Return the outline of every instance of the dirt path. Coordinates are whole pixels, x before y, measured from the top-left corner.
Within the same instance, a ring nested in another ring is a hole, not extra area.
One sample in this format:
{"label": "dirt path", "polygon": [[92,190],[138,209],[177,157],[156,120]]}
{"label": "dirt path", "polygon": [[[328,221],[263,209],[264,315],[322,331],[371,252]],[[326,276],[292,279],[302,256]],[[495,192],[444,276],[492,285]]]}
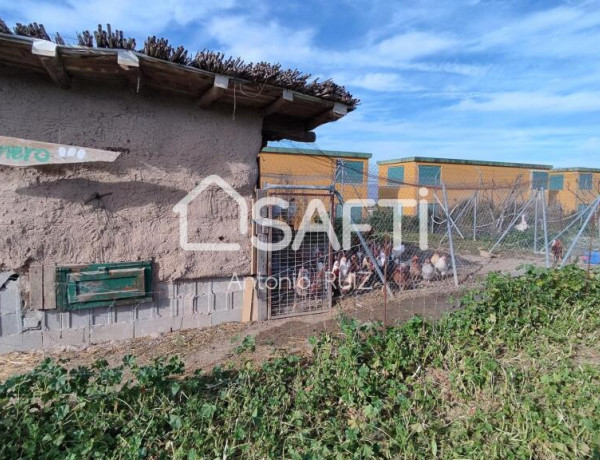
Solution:
{"label": "dirt path", "polygon": [[[338,332],[338,317],[341,313],[365,321],[384,321],[383,295],[380,290],[345,298],[329,312],[292,318],[274,320],[250,324],[232,323],[204,329],[173,332],[154,337],[147,337],[112,343],[93,345],[81,350],[49,350],[21,353],[12,353],[0,356],[0,380],[31,370],[47,357],[68,360],[66,366],[73,367],[91,364],[99,359],[105,359],[112,365],[119,364],[124,354],[136,355],[139,363],[146,363],[160,357],[179,355],[185,363],[188,373],[197,370],[209,371],[217,365],[238,364],[240,360],[249,358],[256,362],[261,362],[283,352],[310,354],[309,337],[325,332]],[[416,315],[435,319],[444,312],[456,308],[460,291],[477,285],[483,275],[492,271],[518,273],[517,267],[525,263],[540,263],[540,258],[506,260],[508,259],[478,259],[479,268],[474,275],[464,280],[460,289],[456,289],[449,280],[424,286],[417,290],[404,292],[388,301],[386,312],[388,324],[404,321]],[[246,336],[254,336],[256,345],[256,352],[240,357],[235,350]]]}

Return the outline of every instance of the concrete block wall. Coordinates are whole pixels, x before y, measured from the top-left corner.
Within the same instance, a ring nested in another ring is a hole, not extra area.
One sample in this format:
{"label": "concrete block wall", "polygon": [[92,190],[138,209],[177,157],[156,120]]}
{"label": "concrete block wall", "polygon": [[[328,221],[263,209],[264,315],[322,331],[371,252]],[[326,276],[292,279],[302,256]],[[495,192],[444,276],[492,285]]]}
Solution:
{"label": "concrete block wall", "polygon": [[37,310],[22,312],[18,281],[9,281],[0,293],[0,354],[16,351],[69,346],[80,347],[101,342],[122,340],[180,330],[207,327],[227,322],[241,322],[243,303],[243,282],[237,283],[227,279],[216,278],[197,281],[186,281],[174,283],[162,283],[157,285],[153,302],[140,304],[108,307],[62,312],[57,310]]}

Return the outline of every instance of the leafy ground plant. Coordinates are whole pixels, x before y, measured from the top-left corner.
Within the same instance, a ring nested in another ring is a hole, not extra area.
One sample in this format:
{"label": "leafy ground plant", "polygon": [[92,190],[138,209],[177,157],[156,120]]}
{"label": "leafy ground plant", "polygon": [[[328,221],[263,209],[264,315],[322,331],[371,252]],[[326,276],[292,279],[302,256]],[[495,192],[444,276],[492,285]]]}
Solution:
{"label": "leafy ground plant", "polygon": [[[279,458],[302,459],[395,458],[600,458],[600,275],[569,267],[562,270],[529,269],[520,279],[498,274],[490,274],[483,289],[471,292],[462,300],[463,308],[433,323],[417,318],[383,332],[379,324],[342,320],[342,335],[324,335],[312,340],[313,354],[310,360],[288,355],[266,362],[258,369],[249,364],[239,370],[216,369],[211,373],[182,378],[183,364],[176,358],[158,360],[150,366],[140,366],[128,355],[120,366],[111,368],[101,361],[90,367],[68,370],[60,363],[46,361],[33,372],[12,378],[0,386],[0,457],[5,458]],[[253,349],[250,338],[241,344],[240,352]]]}

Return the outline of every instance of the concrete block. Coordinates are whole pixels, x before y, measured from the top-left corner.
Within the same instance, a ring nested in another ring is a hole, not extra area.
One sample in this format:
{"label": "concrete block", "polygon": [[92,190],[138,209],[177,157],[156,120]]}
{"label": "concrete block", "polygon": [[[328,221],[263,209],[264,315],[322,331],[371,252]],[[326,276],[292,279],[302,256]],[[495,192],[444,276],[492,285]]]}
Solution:
{"label": "concrete block", "polygon": [[212,292],[216,293],[223,292],[228,292],[234,290],[243,290],[243,277],[238,276],[239,284],[234,277],[232,281],[232,279],[214,280],[212,282]]}
{"label": "concrete block", "polygon": [[106,325],[113,322],[111,313],[112,313],[111,308],[106,309],[102,308],[97,309],[92,309],[91,315],[92,321],[92,326],[102,325]]}
{"label": "concrete block", "polygon": [[14,314],[7,314],[0,316],[0,337],[8,336],[16,334],[20,334],[22,331],[22,319],[20,315]]}
{"label": "concrete block", "polygon": [[90,331],[90,343],[98,343],[108,341],[113,341],[130,339],[134,337],[134,323],[111,323],[113,324],[91,326]]}
{"label": "concrete block", "polygon": [[66,346],[82,347],[87,345],[89,342],[89,337],[90,333],[89,328],[82,328],[78,329],[67,329],[55,331],[43,331],[42,335],[43,339],[43,348],[52,348]]}
{"label": "concrete block", "polygon": [[116,306],[114,310],[115,310],[115,322],[130,322],[134,321],[134,306],[127,305],[129,306]]}
{"label": "concrete block", "polygon": [[135,320],[144,320],[153,318],[155,316],[155,312],[156,306],[152,303],[144,303],[135,306],[134,309],[135,312],[134,317]]}
{"label": "concrete block", "polygon": [[[68,328],[78,328],[89,327],[92,325],[91,310],[89,309],[84,309],[82,310],[74,310],[69,313],[69,317]],[[67,326],[65,323],[64,327],[66,328]]]}
{"label": "concrete block", "polygon": [[25,313],[23,320],[23,330],[28,330],[37,329],[41,330],[43,315],[43,311],[33,310]]}
{"label": "concrete block", "polygon": [[55,310],[44,310],[44,329],[49,330],[60,330],[63,328],[69,328],[69,313],[65,313]]}
{"label": "concrete block", "polygon": [[179,329],[177,319],[170,317],[158,318],[134,322],[134,337],[141,337],[153,334],[171,332]]}
{"label": "concrete block", "polygon": [[5,289],[0,292],[0,315],[11,314],[19,314],[21,309],[21,302],[19,290],[19,286],[18,281],[8,281],[5,285]]}
{"label": "concrete block", "polygon": [[243,307],[243,300],[244,292],[242,291],[231,292],[232,296],[232,303],[231,307],[234,309],[242,309]]}
{"label": "concrete block", "polygon": [[[170,303],[169,305],[157,306],[156,312],[159,317],[172,317],[174,308]],[[175,311],[177,310],[175,306]]]}
{"label": "concrete block", "polygon": [[43,344],[41,331],[33,331],[4,337],[0,338],[0,354],[8,353],[16,351],[27,351],[42,348]]}
{"label": "concrete block", "polygon": [[212,324],[211,320],[211,316],[206,314],[197,314],[195,315],[186,315],[175,318],[175,322],[176,322],[180,330],[198,329],[201,328],[210,327]]}
{"label": "concrete block", "polygon": [[240,322],[242,318],[242,310],[229,310],[225,311],[217,311],[213,312],[210,316],[212,325],[215,325],[232,322]]}
{"label": "concrete block", "polygon": [[224,311],[228,310],[229,306],[228,295],[226,292],[217,292],[219,293],[214,293],[214,304],[213,311],[218,312]]}

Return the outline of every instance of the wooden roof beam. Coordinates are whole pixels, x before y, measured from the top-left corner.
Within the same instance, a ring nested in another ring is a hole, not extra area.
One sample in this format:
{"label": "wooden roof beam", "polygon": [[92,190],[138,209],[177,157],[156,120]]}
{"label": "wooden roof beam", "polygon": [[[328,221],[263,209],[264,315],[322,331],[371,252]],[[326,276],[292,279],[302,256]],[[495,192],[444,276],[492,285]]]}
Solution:
{"label": "wooden roof beam", "polygon": [[32,44],[32,54],[39,56],[39,59],[53,81],[62,89],[69,89],[71,85],[71,80],[66,70],[58,53],[56,44],[46,40],[34,40]]}
{"label": "wooden roof beam", "polygon": [[213,86],[203,93],[198,102],[199,106],[204,109],[208,109],[214,103],[224,95],[228,88],[230,78],[226,76],[222,75],[215,75],[215,78]]}
{"label": "wooden roof beam", "polygon": [[335,121],[341,118],[347,114],[347,106],[343,104],[336,102],[332,108],[324,112],[317,116],[312,120],[307,123],[306,130],[311,131],[317,127],[323,124],[330,122]]}
{"label": "wooden roof beam", "polygon": [[139,60],[135,52],[118,48],[117,53],[117,64],[124,70],[124,74],[129,84],[129,88],[136,94],[140,92],[142,85],[141,71],[139,65]]}
{"label": "wooden roof beam", "polygon": [[281,96],[273,102],[268,105],[262,109],[261,113],[263,117],[270,115],[277,112],[283,108],[286,104],[293,102],[294,98],[293,91],[288,89],[284,89]]}

